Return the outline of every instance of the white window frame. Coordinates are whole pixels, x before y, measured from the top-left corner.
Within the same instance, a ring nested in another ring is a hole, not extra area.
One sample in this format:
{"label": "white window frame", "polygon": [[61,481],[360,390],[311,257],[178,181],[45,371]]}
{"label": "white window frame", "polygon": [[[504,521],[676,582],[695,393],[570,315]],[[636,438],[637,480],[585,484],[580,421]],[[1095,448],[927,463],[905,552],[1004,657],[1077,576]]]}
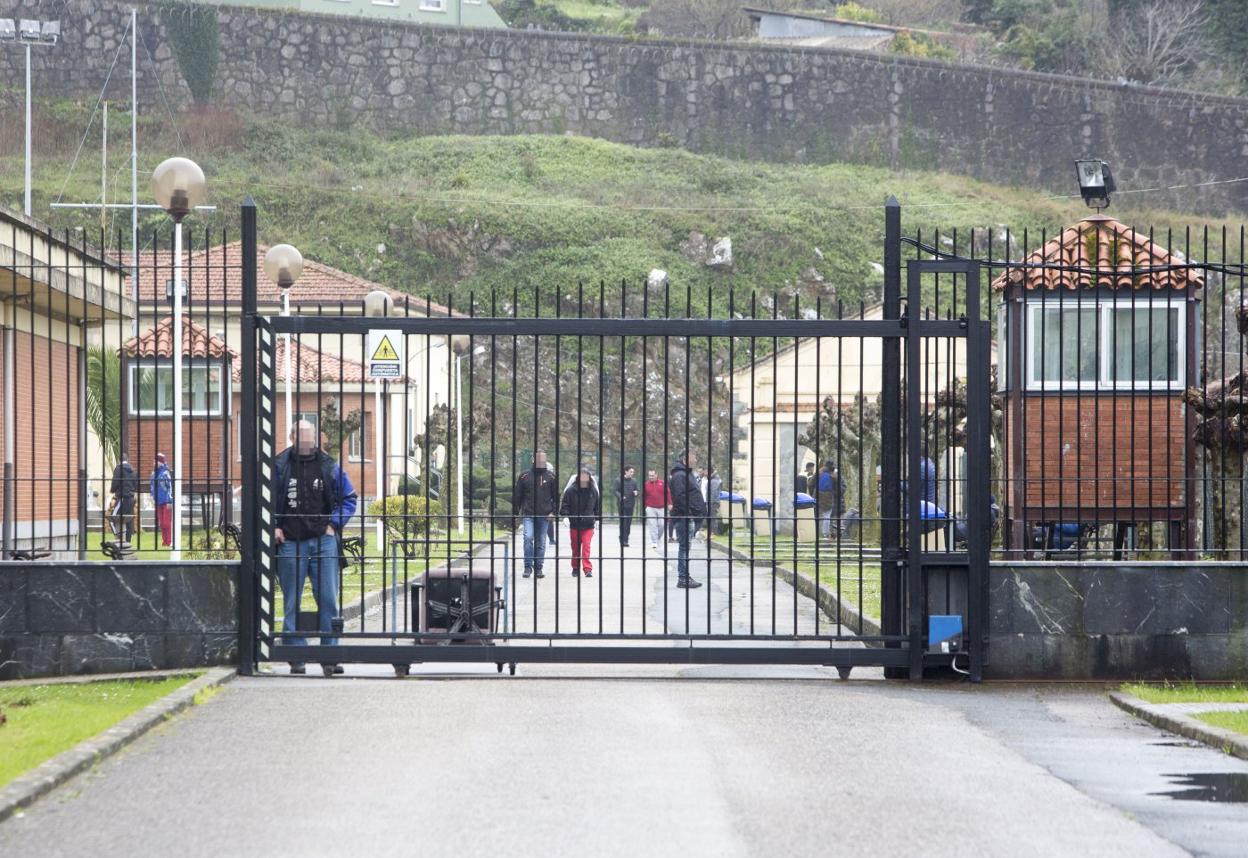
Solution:
{"label": "white window frame", "polygon": [[462,2],[468,5],[481,5],[484,0],[462,0]]}
{"label": "white window frame", "polygon": [[[166,370],[171,374],[173,369],[173,360],[165,358],[148,359],[134,359],[129,365],[129,396],[128,409],[130,417],[174,417],[174,408],[161,409],[158,403],[156,408],[142,409],[137,407],[138,388],[137,373],[146,370]],[[182,414],[187,417],[220,417],[230,396],[229,387],[230,381],[229,374],[220,362],[208,359],[183,359],[183,375],[184,387],[189,377],[186,371],[203,368],[217,370],[220,380],[215,408],[201,409],[183,409]],[[159,381],[156,389],[159,391]]]}
{"label": "white window frame", "polygon": [[371,0],[372,5],[390,7],[396,7],[399,5],[398,0]]}
{"label": "white window frame", "polygon": [[[361,412],[361,426],[347,437],[347,460],[351,462],[366,462],[370,461],[367,456],[368,449],[368,413]],[[354,449],[359,445],[359,450]]]}
{"label": "white window frame", "polygon": [[447,4],[446,0],[419,0],[419,7],[420,11],[445,13],[447,10]]}
{"label": "white window frame", "polygon": [[[1186,382],[1186,301],[1181,298],[1129,298],[1118,300],[1111,298],[1098,297],[1081,300],[1062,299],[1025,302],[1024,309],[1025,346],[1024,351],[1024,389],[1029,392],[1094,391],[1099,392],[1170,392],[1183,390]],[[1176,337],[1177,377],[1172,380],[1154,381],[1114,380],[1112,356],[1114,312],[1118,310],[1151,310],[1166,309],[1177,312]],[[1037,329],[1041,313],[1049,310],[1093,310],[1096,314],[1098,360],[1097,378],[1090,380],[1042,380],[1037,377],[1036,350],[1039,339]]]}

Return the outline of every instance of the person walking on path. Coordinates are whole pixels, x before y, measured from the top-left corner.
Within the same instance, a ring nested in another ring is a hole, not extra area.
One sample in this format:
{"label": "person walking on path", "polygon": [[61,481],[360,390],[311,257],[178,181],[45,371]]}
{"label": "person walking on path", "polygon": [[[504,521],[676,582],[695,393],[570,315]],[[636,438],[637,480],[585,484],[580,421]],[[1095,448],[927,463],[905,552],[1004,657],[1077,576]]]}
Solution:
{"label": "person walking on path", "polygon": [[523,577],[545,577],[542,568],[545,557],[546,538],[558,508],[559,500],[555,471],[548,467],[545,450],[536,450],[532,467],[518,477],[513,493],[513,514],[522,518],[524,568]]}
{"label": "person walking on path", "polygon": [[622,477],[616,482],[615,493],[619,515],[619,542],[622,547],[629,547],[629,542],[636,501],[639,492],[637,484],[634,478],[635,470],[633,466],[628,465],[624,468]]}
{"label": "person walking on path", "polygon": [[816,514],[820,521],[820,533],[825,538],[831,538],[834,521],[838,522],[843,513],[845,487],[844,482],[833,460],[828,459],[819,473],[817,481]]}
{"label": "person walking on path", "polygon": [[[357,496],[347,475],[329,454],[320,449],[317,430],[309,421],[300,420],[290,432],[291,445],[274,459],[271,492],[277,509],[274,534],[277,547],[276,565],[284,603],[283,629],[288,633],[297,629],[297,618],[305,582],[310,579],[317,610],[321,645],[336,646],[338,639],[328,635],[338,614],[339,575],[342,562],[339,536],[356,510]],[[344,672],[340,663],[322,662],[323,672],[327,677]],[[285,636],[282,643],[293,646],[306,646],[306,638]],[[303,674],[307,670],[303,663],[291,662],[291,674]]]}
{"label": "person walking on path", "polygon": [[689,572],[689,555],[690,541],[696,522],[706,520],[707,508],[693,470],[696,460],[693,451],[685,450],[674,464],[669,477],[669,486],[671,501],[671,515],[674,522],[678,542],[677,565],[677,587],[691,589],[702,586],[700,582],[693,579]]}
{"label": "person walking on path", "polygon": [[722,488],[722,480],[715,469],[711,469],[708,477],[707,496],[708,517],[707,526],[708,532],[712,537],[719,532],[719,513],[720,495]]}
{"label": "person walking on path", "polygon": [[155,457],[155,467],[149,479],[149,488],[155,507],[157,525],[160,532],[163,547],[170,547],[172,543],[172,479],[163,453],[157,453]]}
{"label": "person walking on path", "polygon": [[665,520],[671,500],[671,495],[664,481],[658,478],[656,471],[652,469],[647,472],[647,478],[642,490],[642,496],[647,537],[653,549],[657,554],[665,531]]}
{"label": "person walking on path", "polygon": [[804,473],[799,473],[795,481],[795,492],[801,494],[814,495],[816,489],[815,470],[815,466],[814,462],[806,462]]}
{"label": "person walking on path", "polygon": [[572,576],[576,577],[583,571],[586,578],[592,577],[591,549],[595,527],[601,513],[601,500],[599,490],[587,465],[582,465],[576,477],[564,491],[560,507],[560,515],[568,518],[571,540]]}
{"label": "person walking on path", "polygon": [[121,538],[124,543],[128,545],[133,537],[135,500],[138,484],[138,475],[128,461],[127,455],[123,452],[113,472],[109,490],[114,499],[110,506],[112,511],[111,516],[114,535]]}

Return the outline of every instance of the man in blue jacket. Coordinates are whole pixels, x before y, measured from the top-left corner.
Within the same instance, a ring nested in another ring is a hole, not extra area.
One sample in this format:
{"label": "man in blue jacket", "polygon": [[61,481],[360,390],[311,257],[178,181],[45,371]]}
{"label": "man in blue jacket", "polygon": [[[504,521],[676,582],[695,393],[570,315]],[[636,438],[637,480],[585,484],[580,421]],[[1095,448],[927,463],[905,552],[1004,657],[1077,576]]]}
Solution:
{"label": "man in blue jacket", "polygon": [[155,506],[156,520],[161,536],[163,547],[170,547],[172,543],[172,480],[164,453],[156,453],[155,458],[155,467],[149,479],[149,489]]}
{"label": "man in blue jacket", "polygon": [[[338,612],[339,573],[342,555],[339,543],[340,534],[356,510],[357,497],[348,477],[335,460],[319,447],[317,428],[302,419],[291,432],[291,446],[276,457],[271,487],[275,513],[275,539],[277,546],[277,569],[284,602],[283,630],[296,630],[299,605],[305,581],[310,578],[318,612],[318,629],[322,645],[336,645],[339,639],[327,635]],[[343,673],[341,664],[326,662],[321,665],[326,676]],[[294,646],[307,645],[304,637],[284,636],[283,643]],[[291,663],[291,674],[303,674],[307,670],[303,663]]]}

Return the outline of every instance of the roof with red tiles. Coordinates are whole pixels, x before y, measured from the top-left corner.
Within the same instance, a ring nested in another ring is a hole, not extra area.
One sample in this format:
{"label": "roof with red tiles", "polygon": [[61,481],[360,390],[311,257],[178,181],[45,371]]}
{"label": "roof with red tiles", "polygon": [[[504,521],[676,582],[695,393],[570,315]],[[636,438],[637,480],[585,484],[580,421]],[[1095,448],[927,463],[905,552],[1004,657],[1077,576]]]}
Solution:
{"label": "roof with red tiles", "polygon": [[1182,290],[1203,287],[1204,275],[1197,269],[1182,267],[1186,262],[1182,255],[1155,244],[1147,235],[1106,216],[1090,216],[1074,226],[1064,229],[1060,234],[1026,257],[1025,262],[1051,264],[1049,268],[1012,268],[992,281],[993,289],[1002,290],[1009,284],[1022,283],[1025,289],[1076,289],[1101,287],[1113,289],[1165,289]]}
{"label": "roof with red tiles", "polygon": [[[414,314],[448,315],[446,306],[418,296],[389,288],[305,257],[302,274],[291,290],[290,299],[292,306],[329,306],[359,304],[369,292],[380,289],[390,294],[398,309],[407,305]],[[188,280],[192,304],[242,304],[242,253],[241,240],[230,243],[184,253],[184,277]],[[139,253],[139,303],[144,304],[166,304],[166,282],[173,278],[173,250],[164,249]],[[281,289],[264,275],[263,262],[269,246],[259,245],[257,249],[257,299],[260,304],[280,305]],[[120,262],[128,266],[131,257],[124,255]]]}
{"label": "roof with red tiles", "polygon": [[[163,319],[155,326],[128,340],[122,347],[121,352],[129,358],[170,358],[173,353],[173,317]],[[232,359],[237,355],[226,343],[188,316],[183,316],[182,340],[184,356],[193,358]]]}

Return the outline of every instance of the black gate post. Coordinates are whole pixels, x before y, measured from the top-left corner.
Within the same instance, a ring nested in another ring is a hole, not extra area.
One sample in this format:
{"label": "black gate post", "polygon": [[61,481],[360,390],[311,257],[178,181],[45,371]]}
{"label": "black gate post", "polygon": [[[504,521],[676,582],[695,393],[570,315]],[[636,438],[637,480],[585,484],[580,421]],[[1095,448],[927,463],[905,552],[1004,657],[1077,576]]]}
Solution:
{"label": "black gate post", "polygon": [[248,195],[241,207],[242,295],[242,346],[241,350],[242,404],[240,443],[242,490],[242,523],[240,543],[241,555],[239,589],[239,672],[243,675],[253,675],[256,667],[255,647],[257,634],[256,586],[259,537],[257,450],[257,359],[255,319],[257,310],[256,229],[256,207],[253,199]]}
{"label": "black gate post", "polygon": [[[900,635],[902,626],[901,593],[901,579],[904,563],[900,550],[901,382],[900,339],[887,336],[882,343],[882,362],[880,495],[881,585],[881,630],[884,635]],[[890,195],[885,206],[885,227],[883,317],[887,320],[900,319],[901,269],[901,208],[896,198]],[[903,678],[909,673],[903,668],[884,668],[887,678]]]}
{"label": "black gate post", "polygon": [[972,682],[981,682],[985,657],[985,626],[988,616],[988,578],[991,525],[989,486],[991,471],[991,398],[989,370],[991,337],[990,322],[981,318],[979,265],[969,262],[965,271],[967,302],[967,460],[966,511],[968,528],[967,615],[966,636],[969,644],[970,678]]}

